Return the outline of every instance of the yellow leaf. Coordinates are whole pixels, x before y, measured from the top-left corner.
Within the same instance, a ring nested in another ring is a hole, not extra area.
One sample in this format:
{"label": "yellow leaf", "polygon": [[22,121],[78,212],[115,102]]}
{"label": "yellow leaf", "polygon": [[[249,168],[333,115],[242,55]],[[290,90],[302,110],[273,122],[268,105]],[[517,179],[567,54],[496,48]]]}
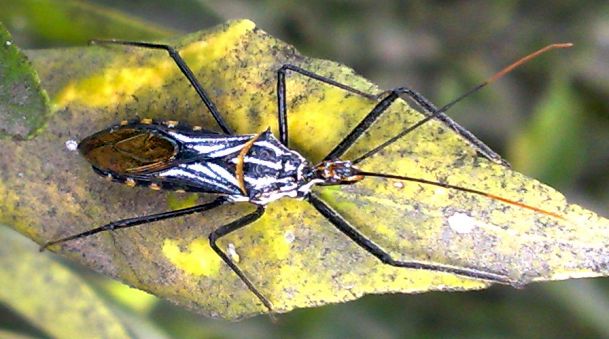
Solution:
{"label": "yellow leaf", "polygon": [[[503,273],[519,284],[535,281],[606,275],[609,238],[609,221],[574,205],[569,205],[560,193],[534,180],[479,157],[466,141],[435,120],[412,132],[382,152],[360,163],[363,170],[406,175],[475,189],[540,208],[564,216],[558,218],[484,196],[422,184],[370,178],[353,185],[314,188],[320,196],[365,235],[390,252],[396,259],[421,261]],[[29,52],[55,107],[46,131],[30,142],[1,141],[0,222],[7,223],[41,243],[98,226],[109,221],[167,210],[171,195],[109,183],[93,173],[81,156],[63,146],[67,140],[79,140],[120,120],[137,116],[184,121],[218,131],[218,127],[182,74],[164,52],[115,46]],[[490,283],[445,273],[388,267],[347,238],[305,201],[285,199],[269,204],[265,216],[257,222],[220,240],[220,246],[231,255],[278,312],[353,299],[368,293],[480,289]],[[234,319],[265,312],[264,307],[231,270],[220,262],[217,271],[203,247],[208,233],[254,209],[244,202],[195,215],[98,235],[63,244],[57,251],[105,274],[208,315]],[[271,37],[247,21],[235,21],[205,32],[193,34],[168,43],[176,46],[229,123],[239,133],[258,133],[270,127],[277,136],[276,72],[284,63],[292,63],[374,95],[381,90],[346,67],[330,61],[303,58],[290,46]],[[319,161],[369,112],[376,102],[292,73],[287,78],[290,145],[313,162]],[[344,156],[352,160],[423,117],[403,102],[396,102]]]}

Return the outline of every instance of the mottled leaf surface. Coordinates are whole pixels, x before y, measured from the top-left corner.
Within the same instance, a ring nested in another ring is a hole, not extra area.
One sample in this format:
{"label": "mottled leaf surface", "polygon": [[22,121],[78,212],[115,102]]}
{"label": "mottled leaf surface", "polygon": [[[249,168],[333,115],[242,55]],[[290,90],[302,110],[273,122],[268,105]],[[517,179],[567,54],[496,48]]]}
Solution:
{"label": "mottled leaf surface", "polygon": [[[316,192],[358,229],[401,260],[411,259],[503,273],[516,283],[607,275],[609,222],[587,210],[568,204],[563,195],[539,182],[477,156],[468,143],[437,121],[423,126],[360,165],[364,170],[413,176],[476,189],[558,213],[561,219],[470,193],[393,180],[369,179],[351,186],[315,188]],[[178,120],[218,130],[205,108],[166,53],[118,46],[93,47],[28,52],[53,103],[54,113],[44,133],[29,141],[3,141],[0,157],[0,220],[41,243],[77,232],[114,220],[157,212],[193,203],[189,197],[108,183],[93,173],[80,155],[64,147],[67,140],[78,140],[124,118],[143,117]],[[306,202],[287,199],[270,204],[263,219],[219,241],[223,248],[233,247],[240,266],[280,313],[296,308],[350,300],[368,293],[404,292],[409,293],[437,290],[466,290],[487,287],[488,283],[443,273],[387,267],[345,237]],[[207,315],[236,319],[266,311],[249,290],[208,247],[208,232],[254,209],[245,203],[197,215],[100,235],[67,243],[52,249],[94,269]],[[269,127],[277,133],[276,72],[284,63],[292,63],[373,94],[381,92],[378,88],[346,67],[333,62],[301,57],[293,48],[258,29],[250,21],[235,21],[214,29],[168,41],[177,47],[237,133],[257,133]],[[287,78],[290,144],[313,162],[320,160],[360,121],[376,102],[292,73]],[[423,117],[399,101],[344,156],[352,159]],[[199,202],[213,197],[201,196]]]}

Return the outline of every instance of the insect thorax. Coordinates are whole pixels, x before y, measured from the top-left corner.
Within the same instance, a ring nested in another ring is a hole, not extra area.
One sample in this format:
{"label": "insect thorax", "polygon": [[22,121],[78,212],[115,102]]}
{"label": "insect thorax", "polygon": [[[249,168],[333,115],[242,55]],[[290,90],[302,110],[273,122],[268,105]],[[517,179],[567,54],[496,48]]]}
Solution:
{"label": "insect thorax", "polygon": [[311,185],[320,181],[305,174],[311,169],[310,163],[298,153],[285,147],[268,130],[258,135],[238,135],[228,136],[190,127],[174,122],[143,120],[125,122],[99,132],[82,140],[78,147],[80,151],[98,173],[131,186],[146,185],[156,189],[163,189],[224,194],[234,201],[247,201],[259,204],[265,204],[283,197],[302,198],[310,191]]}

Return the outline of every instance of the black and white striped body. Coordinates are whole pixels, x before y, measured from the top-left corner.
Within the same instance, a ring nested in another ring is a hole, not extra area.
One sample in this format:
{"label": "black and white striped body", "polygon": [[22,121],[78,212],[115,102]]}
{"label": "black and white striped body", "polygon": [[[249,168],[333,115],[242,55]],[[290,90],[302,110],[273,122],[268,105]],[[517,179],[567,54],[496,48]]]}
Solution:
{"label": "black and white striped body", "polygon": [[123,122],[84,139],[79,146],[80,151],[92,164],[97,173],[131,185],[147,185],[152,188],[223,194],[233,201],[246,201],[262,205],[283,197],[302,198],[310,191],[312,185],[321,181],[310,176],[311,164],[298,153],[282,145],[269,130],[257,135],[223,135],[197,128],[190,128],[174,122],[159,122],[146,119],[139,121]]}

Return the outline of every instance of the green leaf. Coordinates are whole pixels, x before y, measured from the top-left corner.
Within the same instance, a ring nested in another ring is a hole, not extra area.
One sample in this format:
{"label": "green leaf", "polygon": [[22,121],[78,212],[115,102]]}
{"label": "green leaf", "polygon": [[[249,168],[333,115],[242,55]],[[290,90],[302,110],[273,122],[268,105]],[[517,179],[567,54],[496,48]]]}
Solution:
{"label": "green leaf", "polygon": [[0,22],[0,137],[10,136],[23,139],[32,137],[44,124],[50,113],[47,96],[41,88],[38,77],[25,56],[14,44],[10,35]]}
{"label": "green leaf", "polygon": [[576,96],[572,94],[571,84],[560,76],[556,76],[552,80],[545,96],[537,106],[533,113],[534,117],[511,141],[508,150],[514,166],[533,176],[539,177],[543,176],[547,181],[555,185],[566,185],[564,181],[575,177],[585,159],[581,151],[586,148],[581,145],[583,141],[583,108]]}
{"label": "green leaf", "polygon": [[34,40],[37,45],[47,45],[51,42],[56,41],[63,44],[85,45],[91,38],[112,38],[121,37],[127,39],[153,39],[177,34],[177,32],[154,23],[145,21],[110,9],[83,1],[67,0],[23,0],[19,1],[5,0],[0,0],[0,21],[4,22],[17,38],[22,35],[28,39]]}
{"label": "green leaf", "polygon": [[[349,186],[318,187],[314,190],[364,234],[398,258],[504,273],[519,283],[608,275],[609,221],[568,202],[557,190],[479,157],[469,144],[442,124],[436,121],[426,124],[360,165],[364,170],[413,176],[488,192],[491,197],[419,184],[372,178]],[[116,46],[99,46],[75,49],[34,51],[29,52],[56,109],[44,133],[29,142],[2,141],[0,159],[0,219],[40,243],[88,229],[113,220],[165,211],[176,204],[175,195],[108,183],[95,174],[78,154],[64,147],[65,141],[81,139],[117,121],[135,116],[177,120],[218,130],[214,122],[171,59],[163,52]],[[220,240],[220,247],[235,249],[241,267],[262,293],[270,299],[276,312],[354,299],[364,294],[373,293],[482,289],[488,282],[438,272],[395,268],[383,264],[343,235],[306,202],[286,199],[269,204],[266,213],[259,221]],[[206,213],[103,234],[63,244],[52,249],[93,269],[207,315],[235,319],[266,311],[255,297],[207,245],[210,231],[253,210],[248,204],[237,204]],[[266,34],[248,21],[235,21],[216,28],[172,41],[237,133],[258,133],[269,127],[277,133],[276,72],[284,63],[292,63],[373,94],[381,90],[339,63],[302,57],[290,46]],[[287,78],[290,145],[313,162],[321,160],[377,103],[292,73]],[[399,101],[343,157],[352,159],[423,117]],[[549,213],[503,202],[491,196],[498,196],[543,209]]]}
{"label": "green leaf", "polygon": [[2,226],[0,230],[0,266],[0,281],[2,285],[0,292],[0,301],[14,310],[43,332],[52,337],[61,338],[73,338],[82,337],[84,333],[89,338],[129,338],[126,329],[109,308],[83,280],[75,274],[52,259],[46,254],[40,254],[34,244]]}

